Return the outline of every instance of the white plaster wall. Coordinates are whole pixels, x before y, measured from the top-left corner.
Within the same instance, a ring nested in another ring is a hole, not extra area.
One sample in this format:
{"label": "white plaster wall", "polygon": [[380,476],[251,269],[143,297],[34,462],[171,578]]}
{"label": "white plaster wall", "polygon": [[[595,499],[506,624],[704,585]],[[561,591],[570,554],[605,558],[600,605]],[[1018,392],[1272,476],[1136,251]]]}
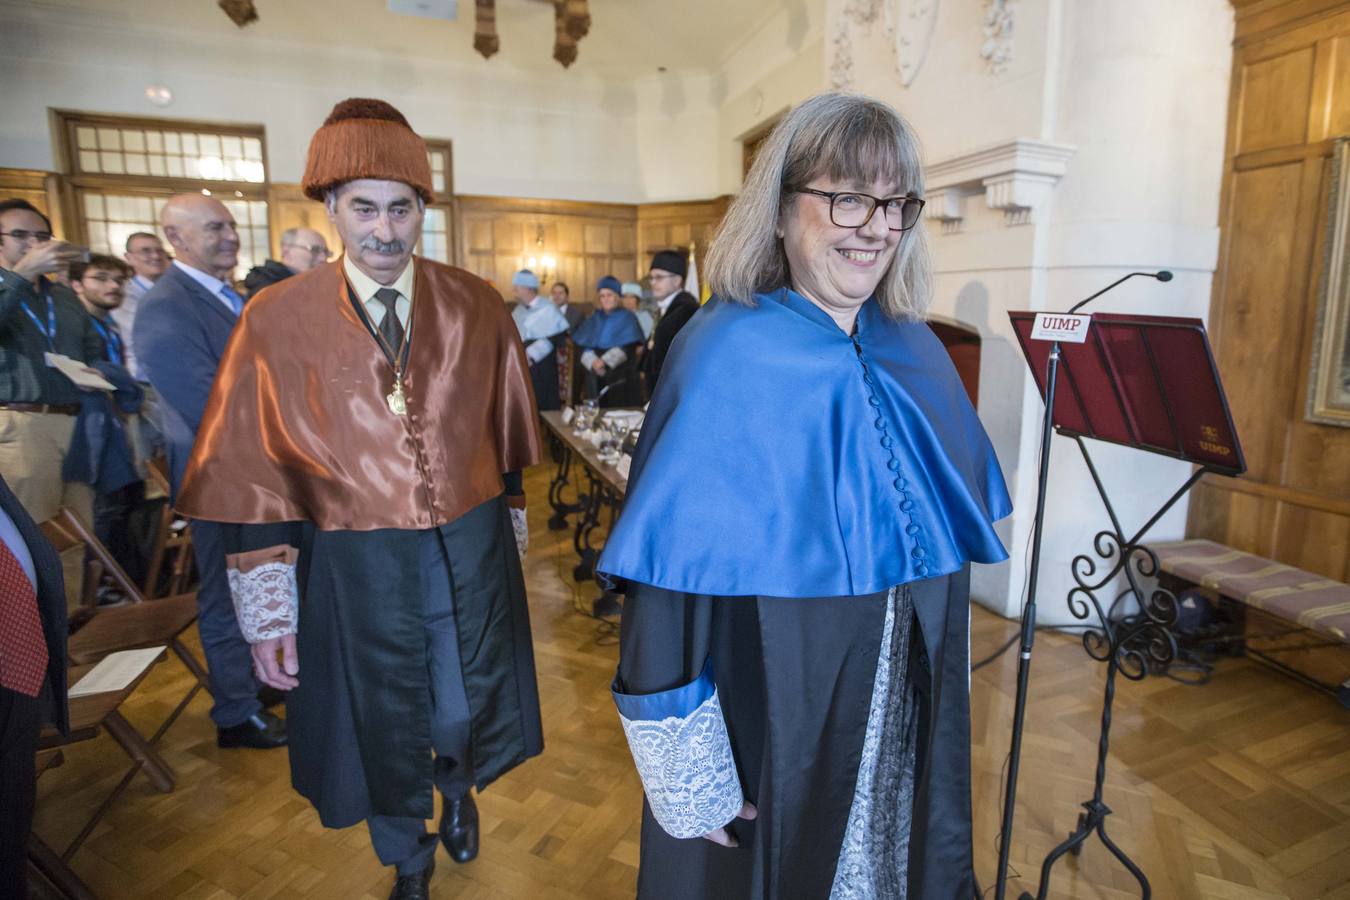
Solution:
{"label": "white plaster wall", "polygon": [[[349,96],[377,96],[394,102],[421,134],[454,140],[456,189],[462,193],[627,202],[647,199],[637,152],[636,97],[632,83],[564,73],[547,77],[492,64],[456,65],[349,49],[296,48],[253,37],[177,32],[89,16],[57,17],[48,9],[26,16],[22,7],[8,6],[0,37],[0,82],[20,87],[0,92],[0,166],[54,169],[47,113],[48,107],[262,124],[266,127],[270,175],[275,182],[299,181],[308,140],[336,101]],[[152,81],[169,85],[176,95],[172,105],[162,110],[147,103],[143,88]]]}
{"label": "white plaster wall", "polygon": [[[1113,0],[1021,0],[1015,6],[1013,58],[1005,73],[993,74],[980,57],[982,3],[941,2],[931,47],[921,71],[909,87],[902,87],[881,19],[869,31],[856,29],[851,45],[857,89],[893,102],[915,125],[930,164],[985,146],[1024,137],[1075,145],[1066,173],[1031,224],[1007,225],[1002,212],[986,208],[981,195],[969,198],[960,232],[948,234],[929,224],[938,269],[934,314],[978,328],[983,337],[980,413],[1005,469],[1017,512],[1000,527],[1012,559],[1001,566],[977,567],[972,591],[981,602],[1004,615],[1016,615],[1026,572],[1023,565],[1034,511],[1041,403],[1008,325],[1007,310],[1063,309],[1130,270],[1171,268],[1177,276],[1168,286],[1138,278],[1093,305],[1096,310],[1205,317],[1217,254],[1217,220],[1232,36],[1232,10],[1227,0],[1143,0],[1125,5]],[[1048,499],[1039,607],[1042,623],[1070,622],[1065,604],[1072,556],[1090,549],[1091,536],[1108,523],[1073,443],[1056,437],[1052,449],[1054,484]],[[1136,452],[1096,443],[1090,446],[1128,532],[1189,475],[1189,466]],[[1182,536],[1185,518],[1183,502],[1150,533],[1156,540]],[[839,16],[842,0],[831,0],[831,16]],[[834,35],[838,19],[831,18],[825,33]]]}

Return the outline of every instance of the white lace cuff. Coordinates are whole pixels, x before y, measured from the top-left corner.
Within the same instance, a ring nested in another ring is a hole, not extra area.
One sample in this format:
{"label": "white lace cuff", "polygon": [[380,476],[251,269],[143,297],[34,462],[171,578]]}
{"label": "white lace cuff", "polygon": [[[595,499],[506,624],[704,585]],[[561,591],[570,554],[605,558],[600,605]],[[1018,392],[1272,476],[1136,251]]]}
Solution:
{"label": "white lace cuff", "polygon": [[603,353],[600,357],[611,370],[617,368],[627,360],[627,353],[620,347],[614,347]]}
{"label": "white lace cuff", "polygon": [[529,538],[526,509],[509,508],[509,510],[514,536],[520,559],[524,559],[528,548]]}
{"label": "white lace cuff", "polygon": [[580,355],[580,362],[582,366],[588,370],[592,368],[595,361],[600,358],[592,349],[587,349]]}
{"label": "white lace cuff", "polygon": [[657,694],[631,695],[613,691],[623,727],[654,818],[667,833],[676,838],[697,838],[727,824],[740,812],[744,799],[722,710],[709,665],[697,680],[687,685]]}
{"label": "white lace cuff", "polygon": [[282,545],[261,550],[227,555],[227,578],[240,629],[245,639],[251,644],[295,633],[298,628],[298,587],[296,577],[297,549]]}

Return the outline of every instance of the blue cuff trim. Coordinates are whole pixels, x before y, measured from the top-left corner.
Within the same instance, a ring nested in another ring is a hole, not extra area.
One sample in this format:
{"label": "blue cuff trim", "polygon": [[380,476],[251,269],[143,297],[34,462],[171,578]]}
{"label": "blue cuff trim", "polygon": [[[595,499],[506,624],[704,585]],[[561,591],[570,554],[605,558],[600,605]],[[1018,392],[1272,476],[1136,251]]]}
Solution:
{"label": "blue cuff trim", "polygon": [[660,721],[667,718],[683,718],[691,714],[713,695],[715,688],[710,658],[697,679],[685,685],[662,692],[638,695],[621,693],[617,688],[617,679],[611,689],[619,714],[631,721]]}

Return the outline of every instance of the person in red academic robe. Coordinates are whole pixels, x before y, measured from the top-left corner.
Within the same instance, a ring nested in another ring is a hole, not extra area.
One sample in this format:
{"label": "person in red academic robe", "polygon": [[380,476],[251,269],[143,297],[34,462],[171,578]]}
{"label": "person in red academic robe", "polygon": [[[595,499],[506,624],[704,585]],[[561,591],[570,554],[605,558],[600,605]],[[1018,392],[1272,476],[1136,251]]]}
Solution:
{"label": "person in red academic robe", "polygon": [[239,620],[263,682],[290,691],[287,707],[293,785],[314,803],[325,826],[341,828],[366,820],[378,858],[397,869],[394,898],[425,897],[438,837],[427,833],[435,786],[445,798],[438,836],[457,863],[477,855],[477,814],[472,794],[542,749],[542,732],[520,555],[525,537],[520,471],[540,459],[540,441],[526,355],[502,300],[488,284],[468,272],[412,255],[432,191],[425,146],[398,111],[380,100],[340,102],[311,141],[303,185],[308,197],[325,202],[346,249],[342,258],[263,290],[248,304],[221,363],[177,504],[185,516],[229,524],[229,581]]}

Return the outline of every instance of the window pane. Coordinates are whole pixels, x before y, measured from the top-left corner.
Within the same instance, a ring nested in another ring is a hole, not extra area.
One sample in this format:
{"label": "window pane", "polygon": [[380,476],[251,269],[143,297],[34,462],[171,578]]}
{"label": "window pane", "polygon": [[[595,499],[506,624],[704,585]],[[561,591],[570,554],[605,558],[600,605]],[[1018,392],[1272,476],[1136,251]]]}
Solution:
{"label": "window pane", "polygon": [[92,221],[88,223],[88,227],[90,242],[90,249],[95,252],[102,253],[109,253],[111,249],[108,244],[106,223]]}
{"label": "window pane", "polygon": [[222,137],[221,141],[222,149],[222,153],[225,158],[233,160],[243,158],[242,139],[238,136],[228,135]]}
{"label": "window pane", "polygon": [[182,147],[182,153],[186,156],[197,156],[198,152],[197,135],[183,132],[180,136]]}
{"label": "window pane", "polygon": [[148,166],[146,157],[144,155],[132,154],[127,154],[125,158],[126,168],[126,173],[132,175],[144,175],[148,174]]}
{"label": "window pane", "polygon": [[124,168],[121,153],[104,151],[100,153],[101,171],[112,174],[124,174]]}
{"label": "window pane", "polygon": [[262,162],[261,142],[258,138],[244,138],[243,145],[244,155],[246,159]]}
{"label": "window pane", "polygon": [[97,173],[101,171],[101,167],[97,152],[83,150],[79,152],[80,166],[81,171],[89,173]]}
{"label": "window pane", "polygon": [[220,136],[208,134],[199,134],[197,137],[198,145],[200,154],[204,156],[209,155],[218,157],[222,155]]}
{"label": "window pane", "polygon": [[166,158],[169,176],[174,177],[183,177],[185,173],[184,166],[184,162],[182,156],[174,156]]}
{"label": "window pane", "polygon": [[104,216],[104,201],[102,195],[92,194],[86,194],[84,206],[86,217],[90,219],[102,219]]}
{"label": "window pane", "polygon": [[146,133],[146,141],[147,149],[153,153],[162,153],[164,150],[164,138],[162,134],[156,131],[151,131]]}
{"label": "window pane", "polygon": [[100,150],[117,150],[121,149],[121,144],[119,131],[114,128],[98,128]]}
{"label": "window pane", "polygon": [[97,149],[97,140],[95,130],[91,127],[82,126],[77,128],[77,144],[80,149]]}
{"label": "window pane", "polygon": [[128,151],[133,151],[140,152],[145,150],[145,136],[141,131],[123,130],[122,134],[123,148]]}
{"label": "window pane", "polygon": [[163,176],[167,175],[167,168],[164,156],[150,156],[148,159],[149,174],[155,176]]}
{"label": "window pane", "polygon": [[166,152],[170,154],[180,154],[182,150],[179,134],[172,132],[165,132],[163,138]]}

